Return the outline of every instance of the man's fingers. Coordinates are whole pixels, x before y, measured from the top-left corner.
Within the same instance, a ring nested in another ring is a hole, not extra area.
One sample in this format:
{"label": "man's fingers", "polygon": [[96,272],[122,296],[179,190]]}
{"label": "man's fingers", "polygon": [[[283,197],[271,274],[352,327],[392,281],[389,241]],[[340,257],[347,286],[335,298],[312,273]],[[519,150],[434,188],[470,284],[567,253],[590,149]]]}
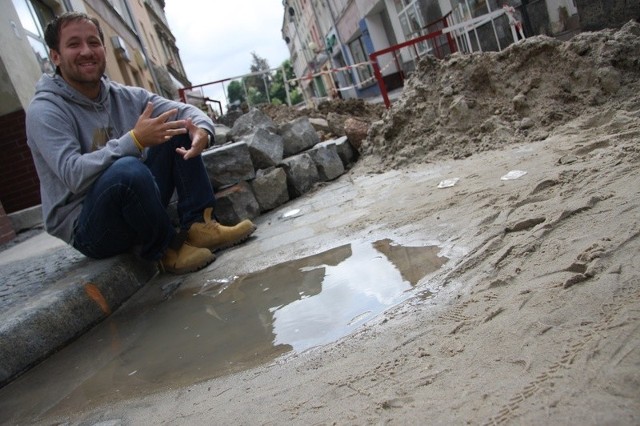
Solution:
{"label": "man's fingers", "polygon": [[168,139],[173,136],[187,133],[187,131],[185,128],[181,127],[180,128],[176,128],[172,129],[170,128],[165,130],[165,139]]}
{"label": "man's fingers", "polygon": [[152,102],[148,102],[141,116],[143,118],[150,118],[153,111],[153,104]]}
{"label": "man's fingers", "polygon": [[197,152],[196,154],[192,148],[188,150],[181,147],[177,147],[176,150],[177,154],[181,156],[184,160],[187,160],[196,156]]}
{"label": "man's fingers", "polygon": [[185,123],[185,127],[187,128],[190,133],[193,132],[197,131],[198,128],[195,125],[191,119],[192,118],[187,118]]}

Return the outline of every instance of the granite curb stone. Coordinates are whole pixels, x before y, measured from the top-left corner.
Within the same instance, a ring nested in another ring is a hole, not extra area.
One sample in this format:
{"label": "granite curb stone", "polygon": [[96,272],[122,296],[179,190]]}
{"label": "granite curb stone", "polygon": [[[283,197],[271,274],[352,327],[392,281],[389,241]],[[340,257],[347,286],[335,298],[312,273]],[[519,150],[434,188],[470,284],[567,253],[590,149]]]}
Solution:
{"label": "granite curb stone", "polygon": [[[96,324],[110,315],[114,310],[128,299],[158,272],[154,264],[142,262],[133,255],[123,255],[100,261],[87,259],[68,246],[50,250],[41,255],[29,258],[28,254],[21,260],[0,265],[0,343],[0,388],[69,343]],[[56,268],[55,273],[47,273],[50,268]]]}

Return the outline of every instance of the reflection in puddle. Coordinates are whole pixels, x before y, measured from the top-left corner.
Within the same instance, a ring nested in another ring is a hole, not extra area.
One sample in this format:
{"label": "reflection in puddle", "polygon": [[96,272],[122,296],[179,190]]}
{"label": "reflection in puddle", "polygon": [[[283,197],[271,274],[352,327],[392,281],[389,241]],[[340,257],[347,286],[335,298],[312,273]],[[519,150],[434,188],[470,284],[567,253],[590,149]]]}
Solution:
{"label": "reflection in puddle", "polygon": [[391,245],[387,239],[373,244],[342,246],[325,253],[323,259],[316,256],[295,262],[298,270],[287,277],[273,277],[282,282],[301,282],[307,285],[299,287],[299,299],[270,307],[276,343],[289,344],[297,351],[332,342],[348,334],[363,323],[410,296],[409,290],[425,275],[439,268],[445,259],[436,257],[437,248],[428,249],[419,248],[410,254],[411,249]]}
{"label": "reflection in puddle", "polygon": [[116,315],[56,356],[0,391],[0,414],[0,423],[6,414],[13,412],[28,415],[59,414],[78,411],[95,405],[193,383],[259,365],[292,350],[299,351],[336,341],[367,321],[411,296],[418,281],[444,264],[447,258],[437,256],[439,247],[405,247],[393,244],[389,239],[375,242],[344,245],[320,254],[274,266],[259,272],[224,280],[208,280],[199,288],[181,288],[169,299],[152,306],[130,307],[128,315]]}

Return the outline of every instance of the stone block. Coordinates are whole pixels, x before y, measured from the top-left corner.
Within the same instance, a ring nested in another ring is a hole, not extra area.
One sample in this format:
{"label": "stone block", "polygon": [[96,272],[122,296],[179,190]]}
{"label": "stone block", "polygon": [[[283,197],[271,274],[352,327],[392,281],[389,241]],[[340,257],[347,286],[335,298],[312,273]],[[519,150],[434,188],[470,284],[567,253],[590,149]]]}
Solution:
{"label": "stone block", "polygon": [[230,138],[229,133],[230,135],[231,129],[223,124],[215,123],[214,122],[215,138],[213,145],[225,145]]}
{"label": "stone block", "polygon": [[281,168],[275,168],[264,172],[259,171],[255,179],[250,184],[261,211],[262,212],[268,211],[278,207],[289,201],[289,196],[287,184],[287,177],[285,171]]}
{"label": "stone block", "polygon": [[245,142],[237,142],[208,150],[203,152],[202,156],[209,178],[214,189],[216,190],[226,186],[235,184],[239,182],[253,179],[255,176],[255,170],[251,158],[248,146]]}
{"label": "stone block", "polygon": [[322,118],[316,118],[311,117],[309,120],[314,129],[319,132],[330,133],[331,129],[327,120]]}
{"label": "stone block", "polygon": [[353,146],[357,150],[359,150],[367,136],[369,128],[369,124],[367,122],[354,118],[349,118],[345,120],[344,125],[345,133],[349,141]]}
{"label": "stone block", "polygon": [[217,122],[226,126],[230,128],[232,128],[235,123],[239,117],[243,115],[242,111],[238,110],[232,110],[227,112],[225,115],[218,117]]}
{"label": "stone block", "polygon": [[316,164],[308,153],[304,153],[286,158],[281,164],[287,176],[287,182],[289,193],[291,199],[295,198],[309,191],[315,183],[319,182],[320,180]]}
{"label": "stone block", "polygon": [[300,117],[290,122],[283,124],[280,128],[280,133],[283,139],[284,145],[284,157],[288,157],[297,154],[310,148],[321,141],[316,131],[307,117]]}
{"label": "stone block", "polygon": [[245,140],[248,145],[250,155],[255,169],[266,169],[275,166],[281,162],[283,158],[283,138],[279,135],[270,132],[264,129],[257,129],[254,133],[246,137]]}
{"label": "stone block", "polygon": [[337,152],[337,148],[335,144],[330,144],[322,146],[316,146],[308,151],[307,152],[313,160],[317,168],[320,181],[330,181],[335,179],[343,174],[345,170],[343,163]]}
{"label": "stone block", "polygon": [[248,182],[241,182],[237,184],[220,191],[215,194],[216,198],[215,215],[217,220],[222,224],[228,226],[232,226],[245,219],[252,219],[256,217],[260,214],[260,208]]}
{"label": "stone block", "polygon": [[230,133],[232,138],[237,141],[244,136],[254,133],[259,128],[266,130],[272,133],[277,133],[277,126],[275,122],[265,114],[257,108],[254,108],[237,118],[234,123]]}
{"label": "stone block", "polygon": [[358,153],[353,147],[346,136],[338,137],[340,138],[325,141],[315,146],[324,146],[335,145],[337,153],[342,161],[344,167],[347,168],[351,164],[357,161]]}

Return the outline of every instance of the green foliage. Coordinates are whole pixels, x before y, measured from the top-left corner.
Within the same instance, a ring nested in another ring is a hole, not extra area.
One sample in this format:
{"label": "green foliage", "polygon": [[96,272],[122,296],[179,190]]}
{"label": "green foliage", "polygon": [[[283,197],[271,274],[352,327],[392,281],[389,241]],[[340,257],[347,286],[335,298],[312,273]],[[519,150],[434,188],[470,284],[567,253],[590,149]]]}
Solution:
{"label": "green foliage", "polygon": [[[227,87],[227,95],[230,103],[241,103],[246,101],[251,105],[255,105],[268,102],[279,105],[287,103],[287,95],[285,87],[285,75],[287,81],[292,80],[296,78],[293,68],[289,60],[285,60],[277,70],[273,73],[268,72],[261,74],[244,77],[241,82],[237,80],[231,82]],[[269,71],[269,65],[266,59],[262,58],[254,52],[252,54],[252,63],[250,67],[251,73],[265,71]],[[303,96],[295,83],[289,87],[289,93],[292,104],[297,104],[303,101]]]}
{"label": "green foliage", "polygon": [[250,105],[255,105],[263,103],[266,103],[267,101],[266,95],[255,87],[250,87],[247,89],[248,95],[248,100]]}
{"label": "green foliage", "polygon": [[227,94],[229,102],[232,104],[236,101],[240,103],[246,101],[245,97],[244,90],[240,81],[235,80],[230,83],[227,88]]}
{"label": "green foliage", "polygon": [[[287,99],[284,79],[283,78],[283,68],[287,82],[296,78],[293,68],[289,60],[285,60],[281,65],[281,66],[274,74],[270,90],[270,97],[273,104],[276,99],[283,103],[287,103]],[[296,104],[302,102],[303,98],[298,88],[290,85],[289,92],[292,104]]]}
{"label": "green foliage", "polygon": [[296,105],[303,102],[304,98],[300,90],[296,88],[294,91],[291,91],[290,96],[292,105]]}
{"label": "green foliage", "polygon": [[[261,74],[244,77],[243,81],[247,90],[250,104],[254,105],[259,102],[254,102],[254,99],[263,102],[267,102],[267,96],[271,83],[272,76],[268,73],[264,74]],[[270,70],[267,60],[259,56],[254,52],[252,52],[252,62],[250,66],[250,73],[256,73]]]}
{"label": "green foliage", "polygon": [[271,86],[270,91],[270,96],[272,103],[277,99],[282,103],[286,103],[286,93],[283,81],[274,78],[274,82]]}

